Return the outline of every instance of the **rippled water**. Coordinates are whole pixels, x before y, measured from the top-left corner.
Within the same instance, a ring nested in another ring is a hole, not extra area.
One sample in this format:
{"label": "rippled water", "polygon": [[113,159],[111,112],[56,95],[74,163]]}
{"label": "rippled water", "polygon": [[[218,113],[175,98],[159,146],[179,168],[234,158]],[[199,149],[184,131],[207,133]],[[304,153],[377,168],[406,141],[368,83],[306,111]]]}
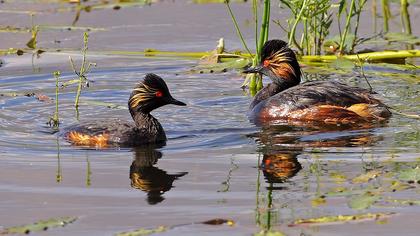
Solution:
{"label": "rippled water", "polygon": [[[249,235],[264,229],[273,229],[292,235],[333,235],[374,234],[393,235],[402,231],[407,235],[417,235],[419,228],[416,223],[420,212],[419,205],[389,204],[388,199],[418,200],[419,184],[398,180],[399,172],[419,166],[420,148],[420,121],[395,114],[385,126],[355,130],[323,130],[307,127],[292,127],[285,125],[258,127],[248,121],[246,114],[251,99],[240,87],[243,81],[236,71],[219,74],[193,74],[187,72],[196,62],[192,60],[105,58],[91,58],[105,62],[106,68],[99,65],[89,75],[90,87],[83,90],[79,112],[80,122],[99,119],[131,119],[127,109],[113,108],[93,103],[99,101],[125,107],[132,88],[146,73],[154,72],[165,79],[174,97],[188,104],[185,108],[168,105],[153,112],[165,129],[168,139],[167,146],[97,150],[93,148],[74,147],[61,138],[57,132],[46,124],[54,112],[54,101],[41,101],[25,94],[35,93],[55,98],[55,80],[49,72],[33,72],[21,64],[22,70],[12,63],[16,58],[7,59],[3,70],[11,72],[0,74],[0,164],[0,228],[29,223],[53,217],[70,216],[79,217],[76,222],[63,228],[46,231],[46,235],[109,235],[142,227],[153,228],[164,225],[172,228],[162,235],[230,234],[235,235]],[[367,76],[374,89],[391,106],[405,112],[418,112],[420,84],[418,76],[407,73],[384,74],[372,73],[367,69]],[[384,221],[368,221],[360,223],[305,227],[290,227],[295,220],[330,215],[360,214],[366,212],[397,213]],[[327,73],[304,66],[307,79],[321,79],[338,80],[358,86],[367,87],[358,71],[331,70]],[[75,87],[71,86],[60,91],[59,100],[60,129],[79,122],[73,106]],[[358,210],[348,204],[356,196],[363,195],[367,190],[378,195],[380,199],[366,209]],[[233,219],[235,226],[222,225],[216,226],[199,223],[216,218]],[[358,183],[353,179],[370,171],[378,171],[371,181]],[[73,74],[64,69],[61,78],[62,82],[74,79]],[[55,68],[54,60],[48,60],[46,67]],[[65,61],[68,55],[50,55]],[[393,187],[397,182],[407,188]]]}

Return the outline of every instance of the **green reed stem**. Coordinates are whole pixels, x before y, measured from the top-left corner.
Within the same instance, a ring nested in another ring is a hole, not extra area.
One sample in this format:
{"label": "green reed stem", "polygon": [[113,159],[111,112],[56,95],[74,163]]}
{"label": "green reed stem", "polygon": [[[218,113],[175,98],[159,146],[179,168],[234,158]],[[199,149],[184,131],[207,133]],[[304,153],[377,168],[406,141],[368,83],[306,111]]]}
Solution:
{"label": "green reed stem", "polygon": [[259,44],[257,40],[258,36],[258,5],[257,0],[253,0],[252,4],[253,10],[253,14],[255,25],[255,40],[256,52],[256,56],[258,59],[259,62],[260,48],[258,47],[258,43]]}
{"label": "green reed stem", "polygon": [[352,0],[350,5],[350,9],[347,15],[347,17],[345,27],[342,38],[341,39],[339,49],[341,54],[345,53],[344,52],[344,46],[345,40],[349,30],[350,26],[351,18],[353,14],[355,6],[355,0]]}
{"label": "green reed stem", "polygon": [[350,49],[350,53],[353,53],[354,49],[356,45],[357,39],[357,35],[359,26],[360,16],[364,6],[366,4],[367,0],[359,0],[358,8],[356,12],[356,20],[354,32],[354,36],[352,44]]}
{"label": "green reed stem", "polygon": [[304,1],[300,10],[297,17],[296,17],[293,25],[290,32],[289,40],[288,44],[291,45],[292,43],[296,46],[300,53],[301,54],[303,54],[303,50],[299,44],[297,42],[295,36],[296,29],[299,22],[305,9],[307,4],[307,0],[304,0]]}
{"label": "green reed stem", "polygon": [[[270,13],[271,5],[271,1],[269,0],[264,0],[264,6],[262,20],[260,36],[258,42],[258,57],[257,55],[258,60],[253,63],[257,63],[254,66],[261,62],[260,61],[261,55],[260,55],[262,48],[264,44],[268,39],[269,31]],[[256,90],[258,91],[262,89],[263,87],[262,77],[260,74],[253,78],[256,78],[257,82],[256,83]]]}
{"label": "green reed stem", "polygon": [[374,91],[373,90],[373,89],[365,74],[364,69],[363,62],[360,58],[358,54],[356,54],[357,58],[359,63],[360,69],[361,74],[367,83],[369,87],[370,92]]}
{"label": "green reed stem", "polygon": [[372,3],[372,8],[373,24],[373,30],[376,35],[377,29],[377,17],[378,19],[377,12],[377,0],[373,0]]}
{"label": "green reed stem", "polygon": [[268,39],[269,30],[270,14],[271,1],[269,0],[264,0],[264,7],[262,19],[261,31],[259,43],[259,49],[261,50],[264,44]]}
{"label": "green reed stem", "polygon": [[383,29],[385,33],[389,31],[389,21],[390,15],[389,4],[388,0],[381,0],[382,5],[383,23]]}
{"label": "green reed stem", "polygon": [[58,98],[59,92],[59,81],[60,73],[59,71],[55,71],[53,74],[56,80],[56,89],[55,93],[56,97],[55,102],[55,111],[53,116],[51,119],[50,123],[52,123],[54,128],[57,128],[59,125],[59,102]]}
{"label": "green reed stem", "polygon": [[224,2],[228,9],[228,11],[230,15],[235,28],[238,36],[240,39],[244,47],[248,53],[252,55],[244,39],[238,24],[234,15],[232,11],[228,0],[225,0]]}
{"label": "green reed stem", "polygon": [[[270,10],[271,0],[264,0],[264,3],[262,19],[260,33],[257,41],[257,28],[258,22],[256,12],[256,3],[254,9],[253,7],[254,12],[256,29],[256,55],[253,59],[252,64],[254,67],[260,63],[261,53],[262,48],[264,44],[268,39],[269,29],[270,14]],[[249,89],[251,96],[255,95],[257,91],[261,90],[263,88],[263,84],[261,75],[253,74],[247,75],[246,81],[250,80],[249,81]]]}
{"label": "green reed stem", "polygon": [[403,27],[403,29],[404,33],[408,34],[412,34],[410,18],[409,14],[408,9],[409,4],[407,0],[401,0],[401,10],[400,8],[401,15],[401,19]]}
{"label": "green reed stem", "polygon": [[82,49],[82,63],[79,72],[76,72],[76,69],[73,61],[71,57],[69,57],[70,61],[70,63],[75,74],[79,76],[78,86],[75,99],[75,104],[76,110],[79,106],[79,102],[82,88],[83,88],[83,83],[87,80],[86,76],[87,74],[90,70],[92,63],[87,64],[86,56],[88,48],[88,33],[84,31],[84,45]]}

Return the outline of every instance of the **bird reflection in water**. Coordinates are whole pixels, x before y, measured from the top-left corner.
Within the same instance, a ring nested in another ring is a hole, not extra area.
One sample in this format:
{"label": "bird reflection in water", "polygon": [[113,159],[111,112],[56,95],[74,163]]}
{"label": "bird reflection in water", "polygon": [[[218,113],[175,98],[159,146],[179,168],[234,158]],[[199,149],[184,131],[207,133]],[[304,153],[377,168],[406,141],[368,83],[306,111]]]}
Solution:
{"label": "bird reflection in water", "polygon": [[263,155],[263,159],[261,164],[259,165],[262,170],[264,175],[267,182],[272,183],[282,183],[294,176],[302,169],[301,165],[298,161],[297,157],[299,153],[289,152],[281,152],[266,154]]}
{"label": "bird reflection in water", "polygon": [[168,191],[173,187],[173,182],[177,179],[187,174],[189,172],[181,172],[173,174],[169,174],[165,171],[154,166],[157,162],[162,156],[162,153],[153,147],[144,147],[142,148],[136,148],[134,151],[135,156],[133,161],[130,167],[130,172],[131,186],[136,189],[139,189],[147,193],[147,202],[152,205],[160,203],[164,200],[163,194]]}
{"label": "bird reflection in water", "polygon": [[[369,129],[350,129],[346,128],[340,129],[312,129],[293,126],[281,125],[271,125],[263,127],[260,133],[253,135],[258,143],[261,144],[263,158],[260,164],[260,168],[263,172],[267,183],[283,183],[297,174],[302,169],[302,165],[298,162],[298,156],[305,151],[309,151],[314,148],[355,147],[364,147],[371,146],[383,139],[382,136],[376,135]],[[274,185],[269,186],[273,189],[282,189],[285,187],[274,187]]]}

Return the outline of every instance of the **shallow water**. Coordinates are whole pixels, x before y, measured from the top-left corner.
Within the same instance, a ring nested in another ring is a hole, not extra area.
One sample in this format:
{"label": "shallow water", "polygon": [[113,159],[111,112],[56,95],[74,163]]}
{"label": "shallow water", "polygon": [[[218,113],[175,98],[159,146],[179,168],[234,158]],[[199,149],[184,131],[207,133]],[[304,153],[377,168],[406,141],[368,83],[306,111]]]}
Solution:
{"label": "shallow water", "polygon": [[[106,56],[88,56],[89,60],[99,63],[89,75],[90,87],[83,90],[79,112],[80,122],[96,119],[118,118],[130,120],[128,109],[110,108],[92,102],[100,101],[125,107],[132,88],[146,73],[157,73],[165,79],[174,97],[188,104],[186,107],[166,106],[153,112],[162,124],[169,138],[166,146],[160,147],[97,149],[71,146],[46,124],[54,111],[54,101],[42,101],[24,95],[28,93],[42,94],[55,99],[55,80],[50,73],[54,70],[62,70],[61,81],[67,81],[74,78],[67,61],[68,53],[47,54],[31,63],[31,55],[3,57],[5,64],[0,69],[0,154],[0,228],[30,223],[54,217],[70,216],[79,217],[75,222],[63,228],[47,230],[42,235],[110,235],[139,228],[153,228],[163,225],[171,227],[164,235],[211,235],[215,234],[250,235],[264,229],[282,231],[289,235],[349,235],[394,234],[417,235],[419,227],[416,223],[420,212],[419,205],[390,204],[393,199],[419,201],[419,184],[399,180],[400,172],[420,165],[420,121],[395,114],[385,126],[358,130],[323,130],[279,125],[266,128],[258,127],[248,121],[246,114],[251,98],[239,88],[243,79],[235,71],[219,74],[192,74],[187,71],[196,64],[196,60]],[[156,47],[160,49],[195,50],[210,50],[218,39],[207,36],[214,34],[237,40],[223,5],[199,5],[162,3],[145,8],[120,10],[128,16],[119,21],[113,20],[118,14],[109,9],[82,15],[81,24],[115,27],[116,31],[94,33],[90,35],[92,50]],[[370,83],[387,104],[405,112],[419,112],[419,76],[408,73],[380,74],[367,72]],[[131,15],[141,13],[140,19],[147,21],[147,15],[160,10],[168,14],[167,19],[180,17],[169,9],[175,7],[185,11],[210,12],[195,22],[182,20],[177,24],[167,26],[154,18],[142,26],[153,26],[154,31],[146,31],[137,45],[130,30],[121,30]],[[385,220],[376,220],[347,224],[331,224],[316,226],[289,226],[296,220],[331,215],[361,214],[366,212],[397,213]],[[60,129],[79,122],[73,106],[75,87],[71,86],[59,92]],[[338,80],[358,86],[367,87],[357,71],[336,71],[313,73],[313,68],[305,67],[307,78]],[[356,197],[365,194],[367,190],[380,198],[366,209],[358,209],[349,203]],[[199,224],[215,218],[233,219],[234,226]],[[356,182],[355,178],[370,171],[379,173],[370,181]],[[66,47],[80,44],[81,32],[73,32]],[[204,25],[210,13],[224,15],[211,24]],[[95,18],[105,14],[110,14],[109,22],[93,23]],[[112,44],[115,34],[126,34],[124,40],[118,44]],[[221,32],[214,29],[221,21],[230,23]],[[67,23],[72,18],[70,13],[64,13],[60,20]],[[230,40],[234,46],[241,47],[237,41]],[[174,35],[177,30],[190,33]],[[40,43],[48,46],[51,41],[45,40]],[[49,13],[45,18],[54,18],[55,14]],[[201,35],[197,34],[203,25],[205,29]],[[10,38],[8,44],[19,43]],[[165,38],[170,38],[170,43],[164,44]],[[185,29],[190,24],[197,27]],[[44,33],[49,37],[56,33]],[[238,5],[242,10],[248,6]]]}

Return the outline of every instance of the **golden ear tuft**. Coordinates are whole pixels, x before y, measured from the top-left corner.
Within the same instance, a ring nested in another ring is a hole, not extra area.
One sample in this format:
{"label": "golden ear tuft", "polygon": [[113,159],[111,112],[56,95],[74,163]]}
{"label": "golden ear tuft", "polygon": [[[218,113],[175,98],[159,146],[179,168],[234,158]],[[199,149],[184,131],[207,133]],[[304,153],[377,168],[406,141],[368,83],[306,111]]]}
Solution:
{"label": "golden ear tuft", "polygon": [[158,91],[159,90],[154,88],[150,86],[149,86],[144,83],[140,83],[133,91],[131,96],[129,100],[129,106],[133,109],[134,109],[139,106],[139,104],[146,102],[151,99],[155,97],[157,95],[155,95]]}

